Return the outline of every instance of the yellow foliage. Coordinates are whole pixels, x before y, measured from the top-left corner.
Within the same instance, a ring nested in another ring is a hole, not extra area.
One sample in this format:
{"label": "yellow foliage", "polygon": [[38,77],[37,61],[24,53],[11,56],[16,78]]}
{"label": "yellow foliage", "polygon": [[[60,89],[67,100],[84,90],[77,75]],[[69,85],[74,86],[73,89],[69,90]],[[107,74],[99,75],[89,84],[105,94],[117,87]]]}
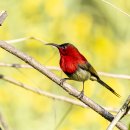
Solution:
{"label": "yellow foliage", "polygon": [[113,41],[111,41],[105,37],[104,36],[100,36],[102,37],[98,37],[96,40],[96,43],[94,47],[96,51],[96,54],[95,54],[98,60],[96,60],[99,65],[102,65],[103,62],[103,68],[108,69],[109,69],[111,65],[112,65],[114,60],[115,60],[116,55],[114,54],[116,54],[115,49],[114,43],[111,42]]}
{"label": "yellow foliage", "polygon": [[44,3],[44,8],[47,14],[48,15],[52,17],[59,17],[65,13],[64,1],[62,0],[50,0],[48,3],[48,0],[45,0]]}
{"label": "yellow foliage", "polygon": [[[27,11],[25,12],[29,15],[30,14],[34,14],[40,5],[42,4],[42,0],[33,1],[35,0],[31,1],[33,0],[23,0],[22,3],[22,7],[24,11]],[[34,16],[35,16],[36,15],[34,15]]]}
{"label": "yellow foliage", "polygon": [[[1,40],[8,40],[31,36],[37,37],[46,41],[59,43],[69,42],[73,43],[86,57],[90,59],[91,63],[97,71],[104,71],[112,73],[122,73],[130,74],[129,65],[130,67],[130,54],[129,47],[130,49],[129,26],[129,20],[118,12],[115,12],[100,2],[90,1],[60,0],[39,0],[3,1],[1,0],[0,8],[8,11],[8,16],[2,27],[0,25],[0,36]],[[0,81],[0,107],[3,114],[7,116],[7,121],[9,125],[12,128],[20,130],[32,130],[36,129],[40,130],[53,129],[53,127],[60,119],[65,111],[63,107],[66,103],[55,105],[53,103],[54,101],[38,95],[13,85],[5,83],[5,81]],[[85,94],[100,105],[110,107],[119,108],[129,93],[129,81],[125,80],[125,85],[123,80],[100,77],[123,97],[119,99],[95,82],[89,81],[85,81]],[[109,124],[108,122],[96,113],[89,109],[73,106],[72,110],[66,117],[63,123],[60,127],[61,130],[96,130],[94,129],[105,130]],[[3,67],[1,70],[1,74],[11,77],[17,80],[35,87],[62,95],[69,95],[57,85],[38,72],[31,69],[18,69]],[[35,40],[26,40],[28,41],[12,44],[15,46],[20,50],[21,50],[38,60],[41,64],[49,66],[59,66],[59,57],[58,50],[46,46]],[[9,63],[17,63],[24,64],[19,59],[13,56],[2,49],[0,49],[0,62]],[[78,83],[74,81],[66,81],[81,91],[82,83]],[[118,2],[114,0],[115,3],[119,4],[122,8],[126,9],[125,3],[123,1]],[[67,77],[61,72],[53,71],[58,77]],[[59,110],[62,111],[59,117],[55,111]],[[129,124],[128,120],[126,120],[126,124]],[[127,9],[128,11],[129,4],[127,4]],[[118,17],[116,17],[118,13]]]}

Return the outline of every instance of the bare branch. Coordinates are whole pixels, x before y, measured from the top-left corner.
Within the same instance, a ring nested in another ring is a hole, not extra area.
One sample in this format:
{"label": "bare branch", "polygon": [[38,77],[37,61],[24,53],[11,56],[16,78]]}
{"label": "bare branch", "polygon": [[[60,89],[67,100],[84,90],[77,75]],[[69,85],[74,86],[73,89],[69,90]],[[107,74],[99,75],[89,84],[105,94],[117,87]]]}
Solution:
{"label": "bare branch", "polygon": [[0,26],[2,26],[2,24],[6,18],[7,16],[7,12],[5,11],[1,11],[0,14]]}
{"label": "bare branch", "polygon": [[60,120],[58,124],[56,125],[55,130],[58,130],[60,126],[63,122],[68,114],[69,114],[72,109],[73,105],[71,105],[68,109]]}
{"label": "bare branch", "polygon": [[[30,68],[35,69],[33,67],[27,64],[16,64],[18,63],[10,64],[0,62],[0,67],[7,67],[20,68]],[[60,70],[58,71],[62,70],[58,67],[54,66],[47,66],[45,67],[51,70]]]}
{"label": "bare branch", "polygon": [[[18,50],[12,46],[3,41],[0,41],[0,47],[16,56],[17,57],[24,61],[40,72],[44,75],[46,76],[61,87],[67,92],[71,95],[75,97],[87,105],[102,116],[106,119],[110,121],[112,121],[114,117],[114,116],[99,105],[97,104],[86,96],[84,94],[83,98],[81,98],[79,99],[78,97],[80,93],[79,91],[78,91],[70,85],[67,83],[63,83],[65,84],[61,85],[61,79],[57,77],[54,73],[50,72],[45,66],[43,66],[31,57]],[[121,130],[127,130],[127,127],[123,124],[120,122],[119,122],[115,125]]]}
{"label": "bare branch", "polygon": [[35,37],[31,36],[30,37],[26,37],[12,40],[7,40],[6,42],[10,44],[15,43],[22,42],[28,40],[32,40],[30,39],[38,41],[44,44],[47,43],[48,43],[48,42]]}
{"label": "bare branch", "polygon": [[[76,105],[84,108],[89,108],[87,105],[79,101],[69,98],[65,96],[62,96],[58,95],[48,92],[45,91],[41,89],[32,87],[32,86],[27,85],[16,80],[12,78],[2,75],[0,75],[0,77],[1,79],[10,83],[18,86],[30,91],[43,96],[53,99],[66,102],[72,104],[72,105]],[[118,111],[118,109],[114,108],[102,107],[105,109],[110,112],[112,112],[117,113]],[[128,113],[129,115],[130,113],[130,112]]]}
{"label": "bare branch", "polygon": [[15,64],[2,63],[1,61],[0,66],[1,67],[7,67],[20,68],[34,68],[29,65],[25,64],[21,64],[13,63]]}
{"label": "bare branch", "polygon": [[103,72],[98,72],[99,75],[113,78],[126,79],[130,80],[128,79],[130,79],[130,75],[118,74],[114,74]]}
{"label": "bare branch", "polygon": [[17,39],[9,40],[5,41],[10,44],[15,43],[21,42],[25,41],[29,39],[32,39],[32,37],[26,37]]}
{"label": "bare branch", "polygon": [[[114,74],[103,72],[98,72],[99,75],[102,76],[114,78],[125,79],[126,79],[130,80],[130,75],[118,74]],[[18,64],[16,63],[12,64],[2,63],[1,61],[0,66],[1,67],[8,67],[21,68],[34,68],[32,66],[25,64]],[[55,66],[46,66],[47,69],[61,71],[61,69],[59,67]]]}
{"label": "bare branch", "polygon": [[0,75],[0,78],[3,79],[3,80],[13,84],[21,87],[25,89],[33,92],[37,94],[39,94],[43,96],[47,96],[46,97],[58,100],[70,103],[76,105],[83,107],[88,107],[86,105],[81,102],[75,100],[64,96],[61,96],[47,92],[42,90],[38,88],[35,88],[31,86],[27,85],[16,80],[3,75]]}
{"label": "bare branch", "polygon": [[[0,122],[1,126],[5,129],[3,130],[9,130],[9,128],[2,114],[0,112]],[[2,130],[1,127],[0,129]]]}
{"label": "bare branch", "polygon": [[109,2],[105,0],[100,0],[107,4],[111,6],[113,8],[117,10],[123,14],[130,18],[130,15],[118,7]]}
{"label": "bare branch", "polygon": [[[48,42],[32,36],[28,37],[27,37],[11,40],[5,41],[8,43],[16,43],[24,41],[31,39],[38,41],[44,44],[47,43],[48,43]],[[113,78],[126,79],[128,79],[129,81],[130,77],[129,75],[119,74],[114,74],[103,72],[98,72],[99,75]],[[31,66],[27,65],[13,64],[8,64],[0,63],[0,66],[14,67],[19,68],[33,68]],[[61,70],[59,67],[51,66],[46,67],[49,69],[56,70]],[[104,0],[101,0],[104,2],[108,3],[110,3]]]}
{"label": "bare branch", "polygon": [[130,96],[129,96],[121,108],[118,113],[115,117],[111,123],[108,127],[107,130],[112,130],[118,121],[123,117],[124,117],[124,114],[125,116],[128,112],[130,108]]}

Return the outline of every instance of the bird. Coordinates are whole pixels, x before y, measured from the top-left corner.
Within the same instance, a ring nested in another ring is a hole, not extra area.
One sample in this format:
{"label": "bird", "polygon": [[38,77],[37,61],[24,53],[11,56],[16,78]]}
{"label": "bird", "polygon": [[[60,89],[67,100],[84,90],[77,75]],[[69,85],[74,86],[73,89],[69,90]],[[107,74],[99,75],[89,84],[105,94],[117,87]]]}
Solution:
{"label": "bird", "polygon": [[114,89],[112,88],[102,80],[101,79],[98,75],[98,74],[91,64],[89,62],[79,51],[73,44],[69,43],[58,44],[52,43],[48,43],[45,45],[50,45],[55,47],[58,48],[60,55],[60,62],[59,62],[61,70],[69,77],[61,79],[61,84],[62,84],[67,80],[72,80],[79,81],[83,83],[83,87],[81,92],[80,93],[78,97],[81,98],[84,96],[84,84],[86,80],[96,81],[100,84],[106,88],[118,97],[120,97],[121,96],[117,93],[116,93]]}

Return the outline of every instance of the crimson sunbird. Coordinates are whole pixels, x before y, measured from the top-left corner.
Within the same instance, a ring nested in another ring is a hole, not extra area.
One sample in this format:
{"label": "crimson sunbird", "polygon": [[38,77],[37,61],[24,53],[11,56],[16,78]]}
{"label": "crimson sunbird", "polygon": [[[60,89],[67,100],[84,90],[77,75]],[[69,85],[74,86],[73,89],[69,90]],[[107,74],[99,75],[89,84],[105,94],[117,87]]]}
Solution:
{"label": "crimson sunbird", "polygon": [[62,70],[68,77],[69,78],[65,78],[61,80],[61,84],[63,84],[64,81],[69,80],[74,80],[83,82],[83,87],[81,92],[80,93],[79,98],[82,98],[84,94],[84,82],[89,79],[92,81],[96,81],[101,84],[101,85],[105,87],[118,97],[120,97],[121,96],[114,91],[116,90],[114,90],[108,85],[103,81],[100,78],[95,70],[85,57],[81,54],[75,46],[69,43],[65,43],[60,45],[53,43],[49,43],[45,45],[51,45],[57,47],[59,51],[60,55],[60,66]]}

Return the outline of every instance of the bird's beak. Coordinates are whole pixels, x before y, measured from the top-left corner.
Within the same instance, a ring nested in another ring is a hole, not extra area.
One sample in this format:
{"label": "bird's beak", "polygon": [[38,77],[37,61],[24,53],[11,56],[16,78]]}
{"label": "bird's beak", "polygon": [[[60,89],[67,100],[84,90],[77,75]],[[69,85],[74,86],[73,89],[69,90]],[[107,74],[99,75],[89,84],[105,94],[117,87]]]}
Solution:
{"label": "bird's beak", "polygon": [[54,43],[48,43],[44,45],[49,45],[54,46],[58,48],[59,48],[59,45]]}

